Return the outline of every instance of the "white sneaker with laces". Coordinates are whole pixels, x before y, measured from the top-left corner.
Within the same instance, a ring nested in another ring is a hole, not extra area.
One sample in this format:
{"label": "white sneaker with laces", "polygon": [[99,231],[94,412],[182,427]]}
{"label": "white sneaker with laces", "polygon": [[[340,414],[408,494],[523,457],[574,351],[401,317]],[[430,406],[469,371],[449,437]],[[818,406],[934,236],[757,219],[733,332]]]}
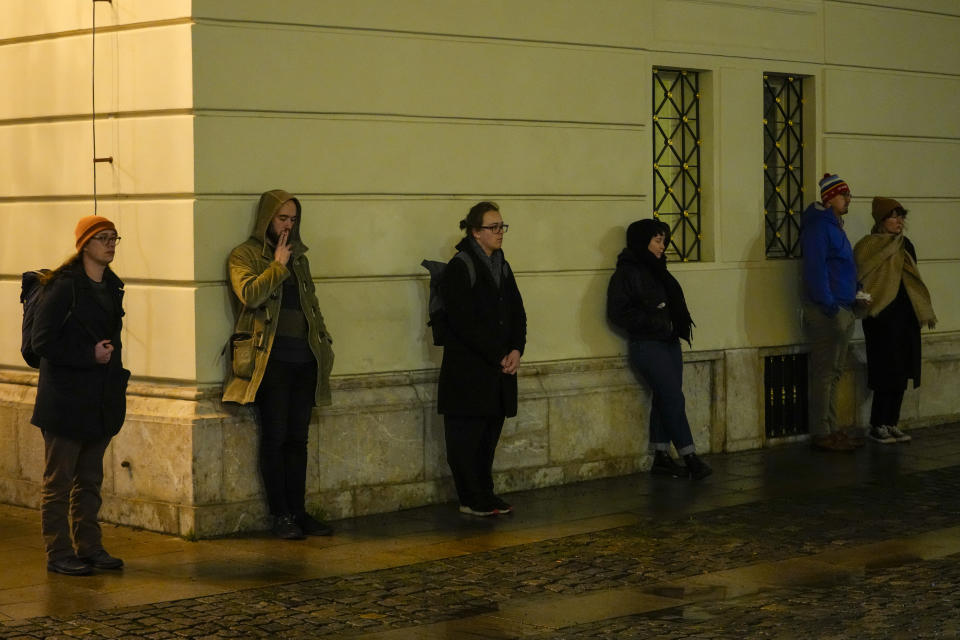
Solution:
{"label": "white sneaker with laces", "polygon": [[912,440],[912,437],[901,430],[896,426],[887,426],[887,431],[891,437],[895,438],[899,442],[908,442]]}
{"label": "white sneaker with laces", "polygon": [[881,426],[871,427],[868,433],[868,437],[872,440],[884,444],[891,444],[897,441],[896,437],[892,436],[887,426]]}

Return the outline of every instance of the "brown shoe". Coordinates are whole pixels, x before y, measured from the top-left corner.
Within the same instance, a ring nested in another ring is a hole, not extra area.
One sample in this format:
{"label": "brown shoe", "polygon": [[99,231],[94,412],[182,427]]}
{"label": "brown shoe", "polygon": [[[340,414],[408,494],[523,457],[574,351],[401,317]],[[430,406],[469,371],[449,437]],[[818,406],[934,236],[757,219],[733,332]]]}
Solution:
{"label": "brown shoe", "polygon": [[861,430],[852,428],[850,429],[844,429],[836,433],[837,436],[855,448],[865,447],[866,439]]}
{"label": "brown shoe", "polygon": [[811,439],[811,447],[816,450],[825,451],[832,451],[853,452],[857,447],[839,433],[833,433],[823,436],[813,436]]}

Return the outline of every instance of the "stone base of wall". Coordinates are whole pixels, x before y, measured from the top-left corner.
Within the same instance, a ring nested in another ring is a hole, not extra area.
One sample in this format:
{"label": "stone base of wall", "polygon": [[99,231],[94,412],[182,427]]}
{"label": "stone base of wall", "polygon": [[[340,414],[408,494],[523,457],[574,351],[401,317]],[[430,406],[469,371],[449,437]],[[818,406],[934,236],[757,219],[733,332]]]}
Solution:
{"label": "stone base of wall", "polygon": [[[219,389],[138,382],[129,386],[127,423],[108,448],[105,459],[103,520],[186,536],[206,537],[266,528],[268,523],[257,467],[257,429],[250,408],[220,404]],[[309,509],[331,519],[383,512],[456,499],[445,459],[442,418],[435,413],[436,371],[334,378],[334,405],[317,412],[310,432],[307,488]],[[535,488],[642,471],[650,466],[646,450],[650,392],[636,381],[622,358],[603,359],[528,364],[521,370],[519,415],[505,424],[495,463],[497,492]],[[733,451],[768,446],[763,427],[763,357],[803,347],[685,353],[684,387],[689,420],[699,452]],[[29,424],[35,393],[36,373],[0,372],[0,440],[6,443],[0,451],[0,501],[38,508],[44,446],[38,429]],[[912,427],[960,419],[960,335],[928,337],[924,344],[923,385],[905,396],[902,425]],[[870,412],[862,345],[854,345],[841,392],[841,422],[865,425]]]}

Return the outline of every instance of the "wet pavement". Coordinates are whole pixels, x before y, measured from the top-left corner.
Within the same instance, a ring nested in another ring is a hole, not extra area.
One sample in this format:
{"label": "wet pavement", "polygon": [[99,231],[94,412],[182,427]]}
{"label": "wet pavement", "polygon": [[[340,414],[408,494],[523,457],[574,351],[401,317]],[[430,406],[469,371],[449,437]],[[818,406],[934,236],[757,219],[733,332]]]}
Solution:
{"label": "wet pavement", "polygon": [[451,504],[336,522],[336,536],[284,543],[263,535],[195,542],[107,525],[104,533],[108,550],[126,559],[126,570],[78,578],[46,574],[36,511],[0,506],[0,638],[357,638],[362,640],[468,638],[594,639],[603,638],[960,638],[960,424],[913,430],[913,443],[894,445],[869,444],[854,454],[813,452],[803,443],[707,458],[716,473],[701,483],[639,475],[511,494],[515,515],[481,519],[459,514]]}

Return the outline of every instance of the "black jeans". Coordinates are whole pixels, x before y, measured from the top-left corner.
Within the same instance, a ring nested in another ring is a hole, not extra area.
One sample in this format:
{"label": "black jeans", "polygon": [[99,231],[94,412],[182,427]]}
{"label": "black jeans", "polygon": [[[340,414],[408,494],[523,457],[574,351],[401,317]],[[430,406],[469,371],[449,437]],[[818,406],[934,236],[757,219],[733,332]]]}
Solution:
{"label": "black jeans", "polygon": [[447,459],[461,504],[472,507],[484,506],[494,495],[492,468],[496,449],[505,419],[504,416],[485,417],[444,416]]}
{"label": "black jeans", "polygon": [[255,400],[259,412],[260,430],[260,470],[271,515],[298,514],[304,512],[308,431],[315,399],[317,376],[316,362],[300,363],[277,362],[271,359],[268,363]]}
{"label": "black jeans", "polygon": [[874,390],[873,394],[871,410],[870,424],[875,427],[884,426],[897,426],[899,422],[902,403],[904,395],[905,389],[898,390]]}

